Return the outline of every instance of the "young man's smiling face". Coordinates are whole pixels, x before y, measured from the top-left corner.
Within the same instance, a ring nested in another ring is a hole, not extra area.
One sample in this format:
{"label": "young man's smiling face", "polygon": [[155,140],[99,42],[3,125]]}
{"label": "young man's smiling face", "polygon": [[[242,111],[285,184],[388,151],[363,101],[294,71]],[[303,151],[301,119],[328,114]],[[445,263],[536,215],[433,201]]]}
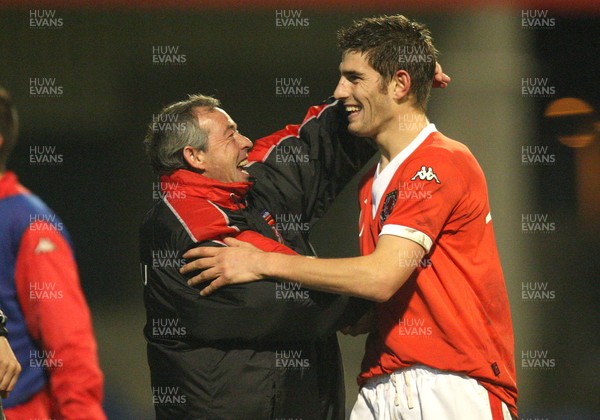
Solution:
{"label": "young man's smiling face", "polygon": [[394,102],[390,93],[390,83],[382,83],[382,75],[370,66],[364,53],[345,51],[340,66],[340,79],[334,93],[335,98],[342,101],[348,114],[348,129],[353,134],[374,139],[385,130],[389,125],[394,123]]}

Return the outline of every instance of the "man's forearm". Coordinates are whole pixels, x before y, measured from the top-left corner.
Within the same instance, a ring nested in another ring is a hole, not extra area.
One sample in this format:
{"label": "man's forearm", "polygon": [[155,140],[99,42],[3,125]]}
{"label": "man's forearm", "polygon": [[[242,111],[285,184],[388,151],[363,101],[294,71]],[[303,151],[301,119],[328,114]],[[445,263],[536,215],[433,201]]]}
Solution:
{"label": "man's forearm", "polygon": [[391,298],[410,276],[425,254],[424,248],[409,239],[390,235],[382,235],[374,252],[368,256],[339,259],[315,259],[307,257],[263,252],[242,241],[231,238],[224,239],[228,247],[221,248],[201,247],[191,249],[184,254],[184,258],[194,260],[181,267],[181,273],[198,273],[188,280],[189,286],[209,282],[200,293],[203,297],[209,295],[221,287],[231,284],[245,283],[268,278],[299,283],[305,287],[326,292],[350,295],[383,303]]}
{"label": "man's forearm", "polygon": [[[288,282],[296,282],[301,284],[305,287],[332,293],[345,294],[359,297],[379,302],[386,302],[400,288],[413,272],[414,262],[403,261],[401,255],[412,255],[413,260],[415,253],[402,252],[395,247],[388,246],[380,248],[370,255],[360,257],[337,259],[319,259],[271,253],[257,256],[263,260],[259,267],[262,275]],[[408,245],[417,245],[409,241]]]}
{"label": "man's forearm", "polygon": [[380,272],[376,270],[367,270],[370,264],[368,256],[364,257],[339,259],[316,259],[300,256],[291,256],[274,253],[261,254],[263,261],[261,272],[265,277],[275,278],[281,281],[300,283],[305,287],[326,292],[351,295],[377,301],[383,299],[381,291],[385,289],[385,282]]}

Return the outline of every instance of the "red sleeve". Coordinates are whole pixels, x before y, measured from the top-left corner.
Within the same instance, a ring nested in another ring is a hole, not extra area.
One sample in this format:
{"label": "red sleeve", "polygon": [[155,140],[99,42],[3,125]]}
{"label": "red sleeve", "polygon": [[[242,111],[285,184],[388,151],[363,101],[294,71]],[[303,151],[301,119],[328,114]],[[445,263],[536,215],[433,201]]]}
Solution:
{"label": "red sleeve", "polygon": [[388,234],[406,238],[418,243],[428,252],[446,224],[453,211],[465,194],[465,184],[458,165],[453,161],[450,153],[431,153],[411,160],[399,169],[400,173],[391,181],[395,183],[396,190],[382,197],[383,205],[381,214],[384,218],[380,235]]}
{"label": "red sleeve", "polygon": [[99,366],[96,343],[93,331],[90,312],[80,286],[77,268],[71,249],[62,234],[51,225],[44,222],[38,222],[29,226],[22,238],[15,270],[15,277],[17,293],[30,334],[40,347],[47,362],[54,413],[56,417],[67,419],[107,419],[101,406],[103,395],[103,376]]}
{"label": "red sleeve", "polygon": [[[290,137],[299,137],[302,124],[292,124],[284,126],[285,128],[265,137],[255,140],[253,146],[248,155],[248,160],[251,162],[264,162],[267,158],[271,150],[279,144],[283,140]],[[313,118],[317,118],[323,110],[332,104],[321,104],[323,105],[312,106],[309,108],[303,120],[303,124]]]}

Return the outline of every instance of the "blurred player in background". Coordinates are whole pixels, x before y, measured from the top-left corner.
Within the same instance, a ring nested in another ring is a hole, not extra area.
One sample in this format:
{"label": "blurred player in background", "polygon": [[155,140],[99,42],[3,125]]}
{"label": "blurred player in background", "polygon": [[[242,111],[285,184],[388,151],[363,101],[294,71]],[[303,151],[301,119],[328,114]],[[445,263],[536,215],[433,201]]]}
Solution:
{"label": "blurred player in background", "polygon": [[17,112],[7,91],[0,87],[0,306],[8,318],[7,328],[10,332],[10,343],[22,369],[20,376],[9,396],[3,402],[7,420],[39,418],[81,419],[92,420],[106,418],[102,408],[103,388],[103,376],[98,363],[97,348],[88,307],[80,286],[77,268],[67,233],[60,219],[37,197],[20,184],[15,173],[6,170],[6,163],[17,141],[18,127]]}

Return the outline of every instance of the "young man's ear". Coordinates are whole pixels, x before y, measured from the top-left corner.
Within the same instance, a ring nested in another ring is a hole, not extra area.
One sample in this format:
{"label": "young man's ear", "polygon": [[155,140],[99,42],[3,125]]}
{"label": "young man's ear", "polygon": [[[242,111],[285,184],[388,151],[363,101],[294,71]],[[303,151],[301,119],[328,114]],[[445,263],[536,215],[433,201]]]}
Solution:
{"label": "young man's ear", "polygon": [[190,146],[185,146],[182,152],[185,160],[189,166],[195,169],[203,171],[205,170],[205,152],[201,151]]}
{"label": "young man's ear", "polygon": [[408,95],[410,91],[411,83],[411,79],[409,74],[404,70],[398,70],[394,75],[391,81],[391,86],[393,98],[397,101],[405,100]]}

